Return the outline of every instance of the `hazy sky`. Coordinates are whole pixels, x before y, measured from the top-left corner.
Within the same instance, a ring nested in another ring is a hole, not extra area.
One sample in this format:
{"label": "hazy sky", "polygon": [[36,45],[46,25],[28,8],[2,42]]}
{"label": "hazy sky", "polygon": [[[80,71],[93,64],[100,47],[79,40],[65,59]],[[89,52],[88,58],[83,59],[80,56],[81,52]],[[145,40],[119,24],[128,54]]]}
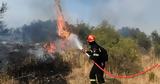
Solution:
{"label": "hazy sky", "polygon": [[[147,33],[149,33],[153,31],[154,30],[158,30],[160,33],[160,4],[160,0],[61,0],[62,7],[66,20],[70,22],[71,23],[76,23],[79,21],[83,21],[88,23],[92,25],[96,25],[100,23],[101,21],[106,19],[107,20],[112,24],[116,26],[116,28],[120,28],[124,26],[134,27],[138,27],[139,28]],[[5,21],[9,28],[10,27],[19,27],[23,25],[24,24],[28,24],[34,20],[38,20],[39,19],[41,20],[56,19],[54,14],[54,0],[0,0],[0,2],[4,1],[8,3],[8,10],[5,15]]]}

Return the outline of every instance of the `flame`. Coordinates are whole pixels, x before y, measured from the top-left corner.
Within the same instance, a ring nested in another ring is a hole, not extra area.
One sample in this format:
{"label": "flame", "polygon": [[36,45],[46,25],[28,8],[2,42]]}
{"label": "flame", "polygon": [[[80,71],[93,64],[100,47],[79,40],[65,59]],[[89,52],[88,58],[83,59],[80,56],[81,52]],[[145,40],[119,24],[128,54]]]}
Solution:
{"label": "flame", "polygon": [[57,18],[57,23],[58,31],[57,31],[59,36],[63,39],[65,39],[69,37],[70,33],[68,30],[68,27],[67,29],[66,25],[63,14],[62,15],[62,10],[60,4],[60,0],[55,0],[56,5],[55,3],[56,8]]}
{"label": "flame", "polygon": [[[62,48],[60,49],[64,49],[66,46],[65,40],[67,40],[71,33],[72,32],[67,31],[69,30],[66,25],[64,17],[62,13],[62,12],[60,4],[60,0],[55,0],[55,4],[57,17],[57,24],[58,32],[57,30],[58,36],[62,38],[62,42],[60,47]],[[54,54],[56,50],[56,46],[54,42],[50,42],[45,44],[44,43],[43,47],[45,51],[49,54]]]}
{"label": "flame", "polygon": [[47,53],[52,54],[54,54],[56,50],[56,46],[54,42],[48,42],[50,43],[45,43],[43,46]]}

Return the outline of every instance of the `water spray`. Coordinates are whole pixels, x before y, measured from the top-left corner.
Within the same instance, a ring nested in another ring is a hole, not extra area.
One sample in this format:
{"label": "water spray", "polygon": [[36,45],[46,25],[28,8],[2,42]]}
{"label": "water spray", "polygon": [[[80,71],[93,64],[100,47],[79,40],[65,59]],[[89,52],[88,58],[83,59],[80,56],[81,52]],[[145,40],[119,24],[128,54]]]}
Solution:
{"label": "water spray", "polygon": [[71,35],[70,33],[70,37],[69,35],[68,39],[71,45],[72,46],[81,50],[83,49],[82,44],[78,38],[78,36],[77,35],[72,33]]}

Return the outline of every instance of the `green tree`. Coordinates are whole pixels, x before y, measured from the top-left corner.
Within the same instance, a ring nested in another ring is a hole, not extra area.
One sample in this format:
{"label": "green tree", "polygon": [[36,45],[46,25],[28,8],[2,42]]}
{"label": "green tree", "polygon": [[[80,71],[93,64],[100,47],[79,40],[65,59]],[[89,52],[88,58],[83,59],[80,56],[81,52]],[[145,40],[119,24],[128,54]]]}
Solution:
{"label": "green tree", "polygon": [[104,23],[104,21],[102,24],[94,28],[91,33],[95,35],[96,35],[96,41],[101,45],[107,48],[107,47],[111,47],[115,45],[115,44],[119,42],[120,35],[115,31],[114,27],[107,23],[108,22]]}
{"label": "green tree", "polygon": [[160,36],[157,31],[153,31],[151,34],[152,41],[154,49],[155,55],[156,57],[160,57]]}
{"label": "green tree", "polygon": [[150,36],[148,36],[143,32],[138,29],[140,28],[135,28],[123,27],[123,28],[119,30],[119,32],[123,37],[132,38],[134,40],[135,40],[139,47],[141,51],[149,51],[151,47],[151,41],[149,37]]}
{"label": "green tree", "polygon": [[139,71],[140,67],[138,64],[139,62],[139,56],[138,52],[139,54],[137,47],[137,45],[134,40],[133,40],[129,38],[121,38],[119,42],[115,45],[114,46],[114,47],[109,48],[110,58],[109,62],[111,70],[116,70],[116,72],[121,73],[134,73]]}
{"label": "green tree", "polygon": [[159,58],[160,56],[160,44],[154,44],[154,48],[155,56]]}
{"label": "green tree", "polygon": [[[149,37],[143,32],[139,33],[137,35],[137,44],[138,44],[140,48],[144,50],[149,51],[151,47],[151,41]],[[142,51],[143,50],[141,50],[141,51]]]}
{"label": "green tree", "polygon": [[[114,29],[114,27],[106,22],[104,22],[92,30],[92,35],[93,33],[96,37],[96,39],[97,43],[104,47],[108,51],[109,55],[109,62],[107,63],[110,68],[111,71],[115,71],[119,73],[133,73],[139,70],[140,68],[139,64],[138,66],[139,58],[139,57],[137,45],[135,41],[136,40],[134,40],[130,38],[124,38],[120,37],[119,33]],[[108,67],[107,68],[108,70]]]}
{"label": "green tree", "polygon": [[72,25],[70,24],[69,26],[71,30],[71,32],[72,32],[78,35],[81,41],[83,41],[83,43],[86,43],[86,36],[91,33],[91,28],[88,24],[84,23],[79,23],[76,25]]}
{"label": "green tree", "polygon": [[153,31],[151,34],[152,40],[154,44],[160,44],[160,36],[157,31]]}

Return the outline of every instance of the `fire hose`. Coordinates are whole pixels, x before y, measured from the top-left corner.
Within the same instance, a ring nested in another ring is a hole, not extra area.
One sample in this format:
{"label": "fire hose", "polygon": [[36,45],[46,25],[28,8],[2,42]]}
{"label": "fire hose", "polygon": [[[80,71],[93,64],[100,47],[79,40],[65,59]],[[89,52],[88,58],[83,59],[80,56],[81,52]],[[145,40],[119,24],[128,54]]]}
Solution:
{"label": "fire hose", "polygon": [[[132,78],[136,77],[140,75],[142,75],[156,68],[160,67],[160,64],[155,64],[153,65],[149,68],[144,69],[144,70],[139,72],[135,74],[129,75],[114,75],[105,69],[104,69],[100,66],[93,60],[92,60],[95,65],[107,75],[112,78]],[[88,57],[90,56],[86,53],[86,54]]]}
{"label": "fire hose", "polygon": [[110,73],[110,72],[105,69],[101,68],[94,60],[93,63],[107,75],[112,78],[133,78],[137,76],[142,75],[156,68],[160,67],[160,64],[156,64],[147,69],[146,69],[143,71],[139,72],[135,74],[130,75],[126,76],[128,75],[114,75]]}

